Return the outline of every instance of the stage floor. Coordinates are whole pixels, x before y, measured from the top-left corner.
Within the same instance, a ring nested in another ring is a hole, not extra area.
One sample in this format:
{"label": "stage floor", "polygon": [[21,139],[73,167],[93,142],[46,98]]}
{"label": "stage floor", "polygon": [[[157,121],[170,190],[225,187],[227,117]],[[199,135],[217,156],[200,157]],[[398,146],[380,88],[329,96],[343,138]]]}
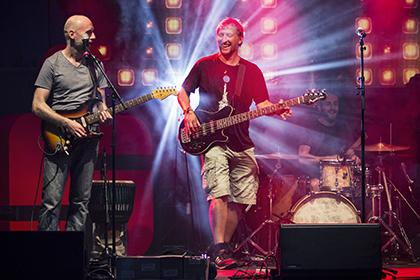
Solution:
{"label": "stage floor", "polygon": [[[420,279],[420,262],[413,263],[409,262],[404,263],[396,263],[398,264],[383,263],[383,267],[392,269],[398,272],[392,277],[391,273],[387,270],[383,270],[383,272],[386,272],[390,275],[386,275],[385,280],[392,280],[396,279],[401,280],[416,279]],[[256,266],[251,267],[240,267],[235,269],[229,270],[218,270],[217,275],[215,279],[218,280],[244,279],[270,279],[264,276],[266,275],[265,269],[261,272],[261,268]]]}

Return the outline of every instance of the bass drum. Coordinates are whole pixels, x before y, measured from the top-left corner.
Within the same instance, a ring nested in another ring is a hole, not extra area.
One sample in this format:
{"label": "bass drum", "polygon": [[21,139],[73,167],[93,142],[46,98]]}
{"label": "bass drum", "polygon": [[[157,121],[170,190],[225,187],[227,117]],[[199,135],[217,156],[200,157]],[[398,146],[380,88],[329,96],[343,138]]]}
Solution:
{"label": "bass drum", "polygon": [[313,193],[306,196],[297,202],[293,207],[290,212],[292,216],[290,220],[294,223],[360,223],[361,221],[356,208],[347,198],[334,192],[323,191]]}

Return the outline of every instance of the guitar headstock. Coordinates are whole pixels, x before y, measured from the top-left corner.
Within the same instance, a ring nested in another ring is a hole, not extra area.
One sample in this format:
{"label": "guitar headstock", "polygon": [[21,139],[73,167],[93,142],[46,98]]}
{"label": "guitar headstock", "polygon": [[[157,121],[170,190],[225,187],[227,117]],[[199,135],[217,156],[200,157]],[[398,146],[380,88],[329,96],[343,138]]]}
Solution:
{"label": "guitar headstock", "polygon": [[175,87],[170,87],[168,88],[158,88],[152,92],[153,96],[162,100],[166,98],[167,97],[172,94],[176,96],[177,94],[178,96],[179,92]]}
{"label": "guitar headstock", "polygon": [[311,105],[320,100],[325,100],[327,97],[326,89],[319,90],[311,89],[313,90],[308,90],[303,94],[304,102],[305,104],[310,105]]}

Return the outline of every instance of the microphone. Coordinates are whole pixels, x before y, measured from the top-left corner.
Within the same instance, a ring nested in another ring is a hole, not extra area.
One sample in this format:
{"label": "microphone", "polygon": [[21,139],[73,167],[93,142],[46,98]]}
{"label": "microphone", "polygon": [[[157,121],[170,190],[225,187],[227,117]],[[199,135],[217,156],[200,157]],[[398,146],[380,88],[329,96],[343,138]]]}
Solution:
{"label": "microphone", "polygon": [[359,27],[355,32],[358,36],[362,38],[366,37],[366,34],[363,28]]}
{"label": "microphone", "polygon": [[85,35],[82,36],[83,45],[84,47],[84,51],[83,56],[84,54],[85,59],[89,59],[88,58],[90,55],[89,44],[88,46],[89,42],[89,36],[85,34]]}
{"label": "microphone", "polygon": [[407,173],[406,169],[406,165],[403,161],[401,164],[401,166],[402,170],[409,186],[408,187],[411,193],[412,192],[411,185],[415,182],[412,180],[411,179]]}

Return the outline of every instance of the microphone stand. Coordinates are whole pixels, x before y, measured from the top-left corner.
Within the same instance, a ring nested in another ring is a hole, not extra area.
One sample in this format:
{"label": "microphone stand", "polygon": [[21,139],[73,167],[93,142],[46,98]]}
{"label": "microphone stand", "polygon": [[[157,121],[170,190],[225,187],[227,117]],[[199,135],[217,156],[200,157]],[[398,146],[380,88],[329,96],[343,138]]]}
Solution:
{"label": "microphone stand", "polygon": [[[365,194],[366,196],[365,187],[365,172],[366,174],[365,167],[365,119],[364,115],[365,109],[365,88],[364,65],[364,50],[366,50],[363,39],[366,35],[363,29],[359,28],[356,30],[356,34],[359,36],[360,40],[359,39],[361,58],[361,64],[360,68],[361,72],[360,77],[357,78],[360,82],[360,87],[355,88],[360,91],[361,101],[361,161],[362,169],[361,180],[362,214],[362,218],[361,216],[362,223],[365,223]],[[357,96],[360,93],[356,93]]]}
{"label": "microphone stand", "polygon": [[111,145],[112,149],[112,203],[112,238],[113,244],[112,248],[113,252],[112,257],[112,267],[115,268],[116,248],[116,237],[115,239],[116,227],[115,219],[116,207],[115,203],[116,201],[116,174],[115,176],[116,170],[115,164],[116,160],[115,158],[116,152],[115,154],[116,147],[115,112],[115,108],[116,104],[115,103],[116,99],[118,99],[123,107],[127,109],[126,105],[107,75],[100,62],[90,51],[89,53],[91,58],[92,58],[94,63],[106,79],[108,83],[108,87],[112,90],[112,94],[107,96],[112,100],[112,141]]}

